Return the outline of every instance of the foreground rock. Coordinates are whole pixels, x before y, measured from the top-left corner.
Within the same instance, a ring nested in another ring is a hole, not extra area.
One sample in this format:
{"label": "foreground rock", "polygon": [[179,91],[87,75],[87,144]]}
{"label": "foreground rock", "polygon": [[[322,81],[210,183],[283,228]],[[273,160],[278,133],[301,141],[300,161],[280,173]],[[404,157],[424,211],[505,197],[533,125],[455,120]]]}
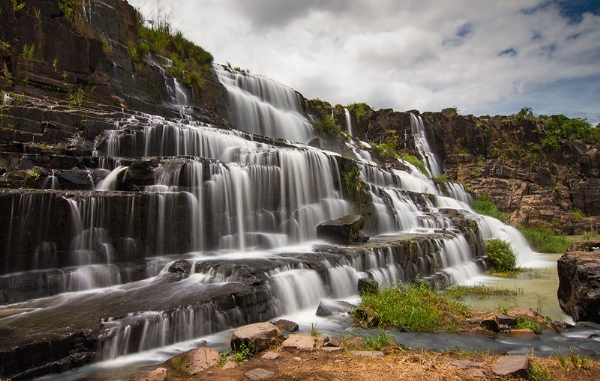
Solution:
{"label": "foreground rock", "polygon": [[192,376],[205,371],[210,368],[217,365],[219,358],[219,352],[211,348],[196,348],[172,358],[169,362],[174,369],[178,371]]}
{"label": "foreground rock", "polygon": [[268,348],[272,345],[278,342],[279,331],[275,325],[271,323],[266,322],[264,323],[257,323],[244,326],[234,330],[231,341],[231,347],[239,349],[243,346],[249,347],[254,349],[254,351],[259,352]]}
{"label": "foreground rock", "polygon": [[527,378],[527,370],[529,365],[529,361],[527,357],[523,356],[507,356],[505,357],[501,357],[496,365],[493,369],[494,373],[499,376],[509,376],[520,377]]}
{"label": "foreground rock", "polygon": [[558,275],[559,279],[559,286],[557,294],[561,309],[571,316],[574,321],[591,321],[600,323],[600,241],[589,241],[572,244],[557,262]]}
{"label": "foreground rock", "polygon": [[[348,215],[335,220],[330,220],[320,224],[317,227],[317,237],[330,242],[340,244],[352,244],[358,240],[360,234],[360,230],[364,227],[364,218],[360,215]],[[360,241],[365,241],[362,237]]]}
{"label": "foreground rock", "polygon": [[315,338],[311,336],[304,334],[290,334],[286,340],[282,344],[282,348],[287,349],[303,351],[313,351],[315,348]]}

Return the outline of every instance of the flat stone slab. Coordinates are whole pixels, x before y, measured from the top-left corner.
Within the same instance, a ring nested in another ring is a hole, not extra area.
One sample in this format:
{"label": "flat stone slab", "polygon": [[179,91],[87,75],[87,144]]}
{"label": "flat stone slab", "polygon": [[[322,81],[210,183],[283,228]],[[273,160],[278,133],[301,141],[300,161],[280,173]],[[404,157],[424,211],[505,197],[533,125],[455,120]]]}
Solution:
{"label": "flat stone slab", "polygon": [[329,347],[325,346],[327,347],[321,347],[320,349],[325,352],[334,352],[343,351],[344,348],[340,347]]}
{"label": "flat stone slab", "polygon": [[355,351],[351,351],[351,354],[355,356],[364,357],[384,357],[384,353],[380,351],[359,351],[353,350]]}
{"label": "flat stone slab", "polygon": [[504,356],[506,357],[501,357],[496,365],[493,369],[494,373],[499,376],[509,376],[527,377],[527,370],[529,363],[528,357],[523,356]]}
{"label": "flat stone slab", "polygon": [[467,370],[467,373],[471,376],[477,378],[484,378],[485,376],[485,374],[483,370],[478,368],[471,368]]}
{"label": "flat stone slab", "polygon": [[476,362],[465,360],[453,360],[455,361],[450,361],[449,364],[453,365],[460,368],[473,367],[483,367],[484,364],[480,362]]}
{"label": "flat stone slab", "polygon": [[164,381],[166,380],[168,375],[167,373],[167,369],[161,367],[135,378],[134,381]]}
{"label": "flat stone slab", "polygon": [[269,378],[273,377],[275,373],[271,371],[261,368],[256,368],[254,369],[249,371],[245,373],[245,376],[250,379],[253,380],[269,379]]}
{"label": "flat stone slab", "polygon": [[274,360],[278,358],[279,356],[279,354],[274,352],[267,352],[263,354],[262,359],[270,360]]}
{"label": "flat stone slab", "polygon": [[223,367],[222,368],[223,370],[232,369],[237,367],[237,363],[234,361],[227,361]]}
{"label": "flat stone slab", "polygon": [[283,349],[292,349],[304,351],[313,351],[315,348],[315,338],[311,336],[304,334],[290,334],[286,340],[282,344]]}
{"label": "flat stone slab", "polygon": [[211,348],[202,347],[191,350],[181,354],[169,360],[174,369],[181,371],[190,375],[194,375],[203,372],[211,367],[216,366],[219,360],[219,352]]}

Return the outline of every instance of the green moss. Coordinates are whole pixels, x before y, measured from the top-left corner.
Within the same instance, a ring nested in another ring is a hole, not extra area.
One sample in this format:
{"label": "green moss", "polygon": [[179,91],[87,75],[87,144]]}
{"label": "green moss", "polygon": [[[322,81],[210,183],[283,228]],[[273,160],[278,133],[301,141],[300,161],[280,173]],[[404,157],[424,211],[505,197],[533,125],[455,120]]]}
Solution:
{"label": "green moss", "polygon": [[343,178],[346,190],[351,196],[356,197],[364,190],[366,189],[366,185],[363,181],[361,177],[361,172],[359,167],[354,163],[350,170],[343,174]]}

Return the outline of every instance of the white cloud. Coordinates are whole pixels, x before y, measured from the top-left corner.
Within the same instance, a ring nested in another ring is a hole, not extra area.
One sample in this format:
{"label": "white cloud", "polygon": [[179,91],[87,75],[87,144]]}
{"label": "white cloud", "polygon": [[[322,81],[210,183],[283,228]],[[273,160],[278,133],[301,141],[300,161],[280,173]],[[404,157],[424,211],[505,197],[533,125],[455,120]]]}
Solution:
{"label": "white cloud", "polygon": [[584,88],[600,84],[600,16],[586,13],[578,24],[562,16],[557,5],[540,6],[542,0],[514,1],[510,0],[484,1],[458,0],[450,2],[441,0],[418,1],[316,0],[290,2],[282,0],[201,0],[146,4],[146,10],[162,6],[185,36],[212,52],[216,62],[233,64],[266,76],[296,89],[309,98],[320,98],[335,103],[367,102],[376,108],[413,109],[435,111],[455,105],[464,113],[486,114],[492,110],[502,113],[513,113],[530,104],[516,105],[518,101],[535,101],[534,112],[545,113],[559,109],[567,113],[580,115],[600,113],[600,97],[581,97],[576,95],[577,88],[568,84],[584,77],[592,80],[578,81],[581,94],[598,94],[597,88]]}

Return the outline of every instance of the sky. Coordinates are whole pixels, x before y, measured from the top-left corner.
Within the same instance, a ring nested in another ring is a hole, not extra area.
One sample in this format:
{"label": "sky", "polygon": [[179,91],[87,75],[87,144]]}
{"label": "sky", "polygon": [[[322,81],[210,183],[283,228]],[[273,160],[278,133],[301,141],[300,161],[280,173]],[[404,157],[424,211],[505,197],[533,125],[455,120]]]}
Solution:
{"label": "sky", "polygon": [[334,104],[367,103],[375,109],[390,108],[397,110],[441,111],[445,107],[456,107],[462,115],[508,115],[517,113],[522,107],[532,107],[534,114],[564,114],[570,117],[587,118],[594,126],[600,122],[600,0],[269,0],[128,0],[150,19],[160,14],[169,18],[172,26],[183,32],[184,36],[212,53],[216,63],[230,64],[270,78],[293,88],[309,99],[318,98]]}

